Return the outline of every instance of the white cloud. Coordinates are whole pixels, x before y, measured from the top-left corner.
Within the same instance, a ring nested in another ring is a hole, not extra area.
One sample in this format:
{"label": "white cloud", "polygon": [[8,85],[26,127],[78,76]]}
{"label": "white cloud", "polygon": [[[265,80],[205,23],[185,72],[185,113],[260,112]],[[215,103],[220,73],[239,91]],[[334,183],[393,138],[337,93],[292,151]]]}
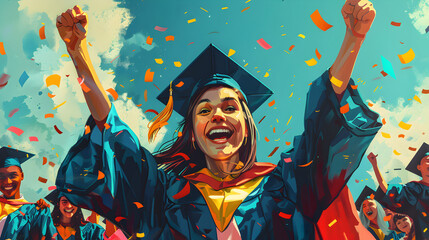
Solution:
{"label": "white cloud", "polygon": [[412,20],[414,26],[420,33],[425,34],[425,30],[429,25],[429,0],[421,0],[418,7],[415,11],[410,13],[409,16]]}

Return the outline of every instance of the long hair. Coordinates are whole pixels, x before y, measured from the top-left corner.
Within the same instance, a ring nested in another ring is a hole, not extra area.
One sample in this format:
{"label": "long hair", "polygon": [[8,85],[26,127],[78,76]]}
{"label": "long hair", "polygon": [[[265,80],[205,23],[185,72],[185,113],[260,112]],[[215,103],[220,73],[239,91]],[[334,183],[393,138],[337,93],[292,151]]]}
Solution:
{"label": "long hair", "polygon": [[[371,200],[375,202],[377,210],[377,217],[376,221],[379,228],[386,236],[390,234],[392,232],[389,230],[389,226],[388,223],[384,221],[384,217],[386,216],[385,212],[382,206],[375,200]],[[365,216],[363,209],[363,202],[360,208],[359,216],[362,223],[365,228],[368,228],[370,224],[370,220]]]}
{"label": "long hair", "polygon": [[[72,216],[71,221],[71,227],[76,231],[75,238],[77,240],[82,240],[81,236],[80,227],[85,225],[88,223],[84,218],[81,208],[77,207],[76,213]],[[55,227],[58,227],[61,223],[61,218],[62,214],[59,207],[59,201],[55,206],[51,214],[53,222]]]}
{"label": "long hair", "polygon": [[409,234],[406,235],[407,238],[405,238],[409,240],[413,239],[413,238],[415,234],[415,226],[413,220],[408,215],[402,214],[395,214],[393,218],[393,220],[396,226],[396,231],[402,232],[397,226],[396,222],[399,220],[404,218],[407,217],[410,219],[411,223],[411,228]]}
{"label": "long hair", "polygon": [[[203,88],[192,97],[189,106],[187,113],[184,119],[179,125],[177,131],[178,135],[171,140],[164,143],[156,153],[155,157],[160,169],[163,169],[168,172],[172,171],[177,174],[181,175],[187,173],[193,173],[198,171],[206,166],[205,155],[198,146],[199,145],[192,142],[193,126],[193,116],[194,110],[197,104],[197,100],[202,96],[204,92],[211,88],[222,86],[224,85],[211,85]],[[245,99],[241,92],[235,88],[227,87],[233,89],[237,94],[243,111],[248,133],[247,139],[239,149],[239,157],[244,166],[240,170],[229,172],[226,174],[239,174],[250,169],[256,160],[256,127],[251,113],[248,107]],[[190,159],[185,161],[183,154],[184,154]]]}

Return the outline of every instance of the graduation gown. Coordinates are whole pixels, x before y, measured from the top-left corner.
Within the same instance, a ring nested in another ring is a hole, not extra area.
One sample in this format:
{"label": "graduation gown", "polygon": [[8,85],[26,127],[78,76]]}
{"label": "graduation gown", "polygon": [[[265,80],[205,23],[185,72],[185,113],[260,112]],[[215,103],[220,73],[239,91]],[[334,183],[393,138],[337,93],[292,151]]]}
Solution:
{"label": "graduation gown", "polygon": [[[92,223],[88,223],[83,226],[80,226],[80,231],[81,239],[84,240],[102,240],[106,238],[103,238],[103,237],[105,230],[100,225]],[[58,240],[74,240],[76,239],[75,234],[71,234],[69,238],[64,239],[61,235],[62,234],[58,234],[57,237]]]}
{"label": "graduation gown", "polygon": [[[302,135],[295,138],[293,148],[282,153],[277,166],[271,167],[258,164],[238,177],[242,180],[244,175],[250,176],[247,180],[218,183],[218,187],[234,187],[258,179],[258,184],[232,212],[231,222],[236,224],[242,239],[313,239],[315,235],[314,227],[321,213],[338,195],[360,163],[362,157],[373,138],[381,126],[377,114],[369,110],[360,97],[357,91],[349,86],[340,103],[329,81],[329,74],[327,70],[323,75],[314,81],[307,96],[307,104],[305,112],[305,129]],[[56,185],[73,204],[96,212],[122,228],[127,234],[137,234],[148,239],[216,239],[219,228],[219,218],[212,217],[210,205],[206,201],[201,192],[204,185],[200,177],[188,178],[158,169],[155,159],[145,148],[140,146],[138,139],[129,127],[121,121],[113,105],[106,121],[109,127],[100,132],[91,118],[86,122],[92,131],[81,137],[71,149],[62,164],[57,175]],[[216,185],[216,181],[208,180],[207,184]],[[257,174],[262,166],[265,174]]]}
{"label": "graduation gown", "polygon": [[413,181],[404,185],[394,184],[389,185],[387,193],[385,193],[379,188],[375,194],[376,200],[380,202],[384,206],[392,210],[392,211],[405,214],[412,218],[415,226],[415,235],[416,239],[429,239],[429,186],[422,181],[418,182]]}

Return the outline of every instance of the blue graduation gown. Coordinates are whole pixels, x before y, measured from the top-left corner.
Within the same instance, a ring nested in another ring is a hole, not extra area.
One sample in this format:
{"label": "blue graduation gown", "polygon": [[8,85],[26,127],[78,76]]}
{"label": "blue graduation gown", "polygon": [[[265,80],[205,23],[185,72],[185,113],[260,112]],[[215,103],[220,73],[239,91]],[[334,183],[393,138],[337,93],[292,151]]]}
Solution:
{"label": "blue graduation gown", "polygon": [[[100,225],[92,223],[87,223],[86,225],[82,226],[80,226],[80,231],[81,239],[84,240],[101,240],[105,239],[103,237],[105,230],[105,229],[100,226]],[[59,240],[76,240],[75,235],[71,235],[69,238],[65,239],[63,239],[58,233],[57,238]]]}
{"label": "blue graduation gown", "polygon": [[399,240],[404,236],[406,235],[404,233],[398,234],[394,231],[393,231],[389,234],[384,237],[384,239],[379,239],[377,235],[374,231],[374,230],[369,227],[367,228],[369,232],[373,235],[375,239],[384,240]]}
{"label": "blue graduation gown", "polygon": [[376,200],[380,202],[384,206],[392,210],[392,211],[405,214],[409,216],[413,219],[415,227],[415,233],[416,239],[429,239],[429,186],[421,182],[410,182],[404,185],[394,184],[390,184],[386,193],[383,193],[380,187],[375,194]]}
{"label": "blue graduation gown", "polygon": [[[337,196],[359,164],[361,159],[369,144],[381,126],[377,114],[369,110],[360,97],[357,91],[348,86],[340,104],[329,80],[328,71],[314,81],[309,90],[305,115],[305,132],[294,140],[294,148],[281,154],[281,158],[276,168],[271,173],[266,175],[256,189],[246,197],[234,214],[242,239],[314,239],[314,225],[322,212]],[[90,133],[81,137],[71,149],[62,164],[57,175],[56,185],[73,204],[96,212],[119,226],[128,234],[144,233],[146,239],[217,239],[216,227],[204,198],[196,187],[191,183],[189,194],[179,199],[173,197],[189,183],[186,179],[173,173],[168,173],[158,169],[155,159],[146,149],[140,146],[138,139],[128,126],[120,120],[113,105],[106,122],[110,127],[101,133],[95,125],[94,120],[90,118],[87,123],[92,129]],[[342,114],[339,107],[349,104],[349,112]],[[99,170],[106,176],[98,180]],[[144,206],[140,208],[133,202],[139,202]],[[293,161],[284,161],[289,157]]]}
{"label": "blue graduation gown", "polygon": [[51,213],[49,209],[37,210],[35,204],[27,204],[23,205],[17,210],[8,215],[0,238],[1,240],[8,239],[41,239],[44,235],[46,240],[50,240],[55,233],[56,233],[56,229],[54,225],[51,217]]}

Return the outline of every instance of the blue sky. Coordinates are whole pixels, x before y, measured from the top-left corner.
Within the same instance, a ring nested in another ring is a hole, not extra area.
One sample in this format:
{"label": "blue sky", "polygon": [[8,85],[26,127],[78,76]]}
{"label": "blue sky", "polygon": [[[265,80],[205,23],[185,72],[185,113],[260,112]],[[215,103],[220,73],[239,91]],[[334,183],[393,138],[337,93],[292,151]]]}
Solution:
{"label": "blue sky", "polygon": [[[24,167],[25,175],[23,193],[31,200],[36,200],[48,193],[48,187],[54,185],[55,175],[59,165],[70,147],[83,131],[83,126],[89,113],[76,80],[76,74],[69,58],[61,55],[68,54],[55,29],[55,16],[79,3],[89,16],[88,40],[91,57],[105,88],[114,88],[120,96],[115,105],[125,120],[138,134],[142,143],[152,150],[158,145],[147,145],[146,134],[147,119],[154,117],[152,113],[143,113],[148,109],[162,110],[163,105],[155,99],[160,92],[154,84],[162,90],[173,79],[211,42],[227,53],[231,48],[236,51],[231,57],[255,76],[274,91],[274,95],[253,115],[257,122],[266,116],[258,126],[259,134],[257,157],[259,161],[278,162],[280,151],[289,149],[286,144],[303,131],[303,115],[308,84],[331,66],[339,50],[345,31],[345,26],[340,11],[344,1],[306,1],[270,0],[210,1],[206,0],[174,1],[137,0],[116,2],[109,0],[84,1],[23,0],[19,1],[4,1],[0,10],[0,42],[4,43],[6,55],[0,55],[0,74],[5,73],[11,75],[8,85],[0,90],[0,146],[9,145],[38,154]],[[380,166],[387,180],[400,183],[419,179],[403,170],[413,153],[408,147],[418,148],[426,138],[424,134],[429,132],[424,123],[429,113],[424,106],[429,101],[429,97],[421,93],[422,89],[429,89],[429,51],[427,46],[428,36],[423,32],[429,23],[429,0],[409,1],[392,0],[388,1],[373,1],[377,14],[375,21],[362,47],[352,77],[358,82],[358,88],[364,101],[374,103],[373,109],[379,112],[386,122],[381,131],[390,134],[390,139],[378,134],[369,150],[379,154]],[[366,184],[375,188],[374,178],[366,157],[348,185],[355,197]],[[324,32],[316,27],[309,16],[317,9],[332,28]],[[172,119],[157,144],[171,137],[181,117],[174,113]],[[381,75],[381,55],[392,64],[397,79]],[[412,63],[402,64],[397,55],[407,52],[412,47],[416,56]],[[46,86],[45,79],[54,73],[61,76],[60,87]],[[316,66],[308,66],[305,61],[316,57],[315,52],[316,47],[322,56]],[[155,74],[153,83],[144,82],[144,74],[149,67]],[[18,136],[6,130],[11,126],[20,127],[25,132]],[[256,41],[261,37],[273,47],[265,51]],[[24,70],[30,77],[22,87],[17,81]],[[403,130],[397,125],[401,120],[412,125],[411,130]],[[38,31],[45,24],[46,39],[40,40]],[[41,164],[44,157],[57,165],[53,167]],[[275,147],[281,147],[272,158],[267,157]],[[147,45],[144,40],[149,36],[153,38],[153,45]],[[29,136],[38,136],[39,142],[29,142]],[[37,181],[39,176],[49,179],[46,184]],[[168,28],[165,32],[155,31],[155,26]],[[8,117],[10,110],[20,108],[14,116]],[[165,36],[174,35],[174,41],[166,41]],[[144,90],[148,90],[148,102],[144,101]],[[174,67],[174,61],[181,61],[182,67]],[[46,113],[53,113],[55,118],[44,118]],[[391,26],[392,21],[401,23],[400,27]],[[155,58],[162,58],[163,64],[156,64]],[[54,130],[54,124],[62,131],[61,135]],[[272,107],[267,106],[273,99],[277,103]],[[422,103],[412,100],[416,94]],[[48,92],[56,95],[53,99],[47,96]],[[52,109],[65,101],[64,105],[52,111]],[[292,51],[288,50],[291,45],[296,45]],[[404,134],[405,138],[398,138],[398,134]],[[188,24],[191,18],[196,21]]]}

